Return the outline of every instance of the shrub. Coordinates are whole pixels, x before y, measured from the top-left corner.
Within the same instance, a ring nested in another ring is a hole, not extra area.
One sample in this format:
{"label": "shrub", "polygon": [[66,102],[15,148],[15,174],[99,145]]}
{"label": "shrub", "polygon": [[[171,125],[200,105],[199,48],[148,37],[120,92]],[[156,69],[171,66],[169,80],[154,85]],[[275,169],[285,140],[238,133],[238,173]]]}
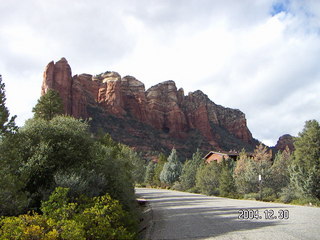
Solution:
{"label": "shrub", "polygon": [[43,216],[36,213],[22,215],[15,217],[9,217],[3,218],[0,222],[0,232],[1,240],[8,239],[34,240],[41,239],[82,240],[89,239],[93,240],[98,239],[131,239],[135,237],[133,233],[128,231],[126,227],[126,219],[128,215],[122,208],[118,201],[114,200],[108,195],[91,198],[83,198],[81,203],[71,202],[67,195],[69,190],[65,188],[57,188],[52,194],[48,201],[42,203]]}
{"label": "shrub", "polygon": [[249,194],[244,194],[243,198],[246,199],[252,200],[256,200],[260,198],[260,197],[259,193],[247,193]]}

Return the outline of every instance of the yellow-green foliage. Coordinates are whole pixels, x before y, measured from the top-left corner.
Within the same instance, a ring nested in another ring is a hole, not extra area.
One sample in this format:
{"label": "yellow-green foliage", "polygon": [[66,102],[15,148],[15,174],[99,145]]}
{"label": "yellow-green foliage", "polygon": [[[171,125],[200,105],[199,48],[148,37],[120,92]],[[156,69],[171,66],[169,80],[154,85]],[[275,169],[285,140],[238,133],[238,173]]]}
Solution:
{"label": "yellow-green foliage", "polygon": [[122,208],[118,201],[112,199],[108,194],[103,196],[87,199],[81,203],[69,202],[67,197],[68,189],[64,188],[57,188],[47,202],[43,202],[41,208],[43,215],[35,213],[22,215],[15,217],[10,217],[2,218],[0,222],[0,240],[60,240],[111,239],[130,239],[134,238],[134,234],[129,232],[125,227],[124,221],[128,214]]}

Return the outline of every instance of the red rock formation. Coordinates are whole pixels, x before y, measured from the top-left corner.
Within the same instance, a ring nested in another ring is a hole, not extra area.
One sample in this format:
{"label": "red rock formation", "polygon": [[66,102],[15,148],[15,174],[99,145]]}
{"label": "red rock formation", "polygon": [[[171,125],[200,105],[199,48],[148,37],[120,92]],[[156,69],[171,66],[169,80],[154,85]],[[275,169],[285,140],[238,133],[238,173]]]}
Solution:
{"label": "red rock formation", "polygon": [[281,136],[278,140],[276,145],[275,148],[277,151],[284,151],[287,147],[291,153],[292,152],[293,152],[295,148],[294,147],[294,141],[292,136],[288,134],[284,134],[286,135]]}
{"label": "red rock formation", "polygon": [[165,132],[168,132],[171,136],[178,137],[184,137],[187,135],[185,133],[188,128],[185,114],[182,110],[180,104],[179,97],[181,101],[181,98],[173,81],[167,81],[156,85],[147,90],[146,95],[147,100],[148,118],[148,123],[154,127]]}
{"label": "red rock formation", "polygon": [[[66,59],[62,58],[58,63],[50,62],[45,69],[42,87],[42,95],[46,92],[49,87],[59,92],[64,104],[65,113],[78,118],[82,118],[95,117],[88,113],[88,107],[98,108],[106,114],[122,120],[128,132],[138,138],[143,138],[146,134],[145,132],[130,128],[129,120],[137,121],[152,127],[161,133],[159,137],[159,141],[167,146],[175,146],[176,143],[168,140],[167,136],[173,137],[179,139],[188,139],[191,137],[190,132],[198,131],[202,136],[205,142],[209,143],[213,147],[222,149],[221,143],[225,142],[223,147],[233,139],[237,139],[241,141],[245,144],[253,144],[254,140],[246,124],[246,120],[244,115],[241,111],[223,107],[215,104],[201,91],[196,91],[185,96],[182,88],[178,91],[174,81],[167,81],[157,84],[146,91],[143,83],[131,76],[127,76],[123,78],[116,72],[108,72],[94,76],[86,74],[71,76],[71,69]],[[221,132],[228,135],[228,141],[224,141]],[[129,143],[132,140],[127,139]]]}
{"label": "red rock formation", "polygon": [[55,90],[58,91],[63,101],[64,106],[65,110],[65,113],[70,114],[72,114],[72,104],[71,100],[72,94],[71,95],[72,80],[71,69],[66,59],[64,58],[63,58],[55,64],[52,61],[48,64],[44,73],[44,79],[42,87],[42,94],[46,93],[47,89],[50,88]]}
{"label": "red rock formation", "polygon": [[121,79],[121,94],[123,105],[124,110],[129,113],[133,116],[139,121],[146,123],[148,123],[148,118],[147,103],[145,91],[145,87],[143,83],[131,76],[127,76]]}

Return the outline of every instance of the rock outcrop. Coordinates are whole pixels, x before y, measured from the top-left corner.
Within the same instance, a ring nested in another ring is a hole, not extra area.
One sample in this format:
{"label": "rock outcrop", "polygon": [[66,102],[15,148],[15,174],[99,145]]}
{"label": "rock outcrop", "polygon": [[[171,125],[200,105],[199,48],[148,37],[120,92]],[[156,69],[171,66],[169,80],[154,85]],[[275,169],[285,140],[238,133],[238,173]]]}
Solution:
{"label": "rock outcrop", "polygon": [[222,150],[239,149],[245,148],[252,151],[257,142],[252,136],[247,126],[245,116],[242,111],[223,107],[214,103],[201,91],[192,92],[185,96],[183,89],[177,89],[174,81],[166,81],[158,84],[146,90],[144,84],[132,76],[121,77],[117,72],[107,72],[94,76],[88,74],[72,75],[71,69],[66,59],[62,59],[56,63],[50,62],[45,69],[42,87],[42,95],[50,88],[58,91],[63,100],[65,113],[78,118],[92,118],[92,130],[101,129],[110,133],[116,140],[140,149],[152,151],[168,150],[174,146],[182,151],[193,151],[198,147],[204,150],[218,149]]}
{"label": "rock outcrop", "polygon": [[276,151],[284,151],[287,147],[290,152],[293,152],[295,148],[294,147],[294,139],[291,135],[287,134],[284,135],[279,138],[275,147]]}

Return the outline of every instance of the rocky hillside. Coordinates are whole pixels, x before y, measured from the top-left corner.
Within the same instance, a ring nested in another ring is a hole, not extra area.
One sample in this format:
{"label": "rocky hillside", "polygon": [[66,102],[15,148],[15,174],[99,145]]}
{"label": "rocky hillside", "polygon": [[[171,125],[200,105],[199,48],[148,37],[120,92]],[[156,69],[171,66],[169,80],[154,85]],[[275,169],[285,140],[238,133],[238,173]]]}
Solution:
{"label": "rocky hillside", "polygon": [[91,119],[92,132],[109,132],[114,139],[144,152],[157,152],[161,151],[169,152],[174,146],[182,156],[189,157],[198,147],[204,151],[213,150],[229,150],[234,149],[239,150],[243,148],[252,151],[258,141],[253,138],[247,126],[245,115],[239,110],[222,107],[214,103],[200,90],[185,95],[182,88],[177,89],[174,81],[166,81],[158,84],[146,90],[144,84],[132,76],[121,77],[117,72],[107,72],[97,75],[82,74],[72,76],[72,71],[66,59],[62,59],[56,63],[50,62],[45,69],[42,87],[42,95],[50,88],[58,91],[62,97],[66,114],[71,115],[77,118]]}

